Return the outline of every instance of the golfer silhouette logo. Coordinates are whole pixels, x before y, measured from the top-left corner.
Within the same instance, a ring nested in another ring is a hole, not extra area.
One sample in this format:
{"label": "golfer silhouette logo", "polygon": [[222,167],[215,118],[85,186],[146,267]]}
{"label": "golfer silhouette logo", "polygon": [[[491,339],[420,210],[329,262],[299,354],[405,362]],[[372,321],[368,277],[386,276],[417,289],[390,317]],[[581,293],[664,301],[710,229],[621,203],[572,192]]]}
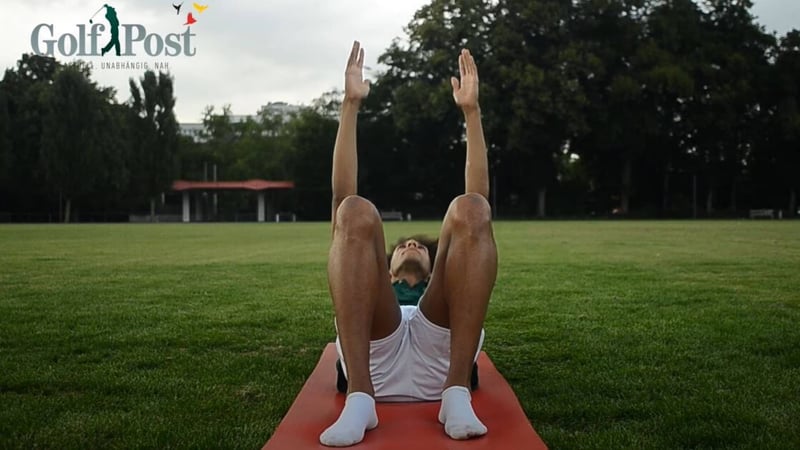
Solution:
{"label": "golfer silhouette logo", "polygon": [[93,24],[93,19],[104,7],[106,10],[105,16],[109,23],[111,30],[111,38],[108,44],[101,50],[101,56],[103,56],[114,46],[116,56],[120,56],[119,27],[119,22],[115,8],[105,3],[92,17],[89,22]]}

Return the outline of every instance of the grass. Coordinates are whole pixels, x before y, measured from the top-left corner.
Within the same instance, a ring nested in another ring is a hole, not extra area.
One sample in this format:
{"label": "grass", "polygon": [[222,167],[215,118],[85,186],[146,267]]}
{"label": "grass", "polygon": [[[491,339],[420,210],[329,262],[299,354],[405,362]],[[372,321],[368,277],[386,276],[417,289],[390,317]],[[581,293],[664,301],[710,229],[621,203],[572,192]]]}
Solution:
{"label": "grass", "polygon": [[[329,231],[328,224],[181,225],[10,225],[0,227],[0,448],[203,448],[258,449],[269,438],[334,333],[325,270]],[[734,222],[499,222],[494,225],[500,253],[500,270],[487,321],[486,349],[513,387],[534,427],[552,449],[800,449],[800,222],[738,221]],[[387,236],[438,231],[435,222],[387,223]]]}

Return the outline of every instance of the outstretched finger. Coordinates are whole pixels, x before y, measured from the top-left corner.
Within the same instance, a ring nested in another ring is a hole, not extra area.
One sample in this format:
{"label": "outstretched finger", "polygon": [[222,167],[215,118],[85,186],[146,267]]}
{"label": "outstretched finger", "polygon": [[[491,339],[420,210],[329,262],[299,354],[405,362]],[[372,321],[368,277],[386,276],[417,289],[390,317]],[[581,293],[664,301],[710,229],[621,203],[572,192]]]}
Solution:
{"label": "outstretched finger", "polygon": [[364,49],[362,48],[361,47],[358,56],[358,58],[356,62],[357,67],[361,68],[362,66],[363,68],[364,58]]}
{"label": "outstretched finger", "polygon": [[353,44],[348,60],[348,66],[352,65],[357,62],[356,61],[358,56],[360,45],[359,41],[355,40]]}
{"label": "outstretched finger", "polygon": [[459,73],[461,78],[465,77],[466,72],[464,71],[466,70],[465,65],[463,50],[459,55],[458,61],[459,67]]}
{"label": "outstretched finger", "polygon": [[470,53],[468,49],[463,49],[465,64],[465,71],[468,75],[472,75],[474,74],[473,65],[473,61]]}
{"label": "outstretched finger", "polygon": [[472,75],[477,76],[477,66],[475,62],[474,58],[470,53],[469,56],[469,68],[472,74]]}

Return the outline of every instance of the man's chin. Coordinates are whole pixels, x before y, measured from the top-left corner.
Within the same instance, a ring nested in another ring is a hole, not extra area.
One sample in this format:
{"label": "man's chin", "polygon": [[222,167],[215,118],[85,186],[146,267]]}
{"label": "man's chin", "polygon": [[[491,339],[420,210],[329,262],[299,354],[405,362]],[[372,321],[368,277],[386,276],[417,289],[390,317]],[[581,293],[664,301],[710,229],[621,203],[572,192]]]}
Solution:
{"label": "man's chin", "polygon": [[422,275],[425,279],[431,272],[424,266],[422,261],[413,258],[409,258],[404,260],[398,268],[397,272],[408,272],[413,273],[415,272]]}

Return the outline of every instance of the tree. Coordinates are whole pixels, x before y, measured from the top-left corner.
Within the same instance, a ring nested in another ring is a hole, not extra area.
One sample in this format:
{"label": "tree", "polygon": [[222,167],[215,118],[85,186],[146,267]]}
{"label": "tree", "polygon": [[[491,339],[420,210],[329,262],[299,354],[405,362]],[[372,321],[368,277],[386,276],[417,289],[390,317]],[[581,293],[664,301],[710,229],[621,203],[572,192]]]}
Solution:
{"label": "tree", "polygon": [[500,0],[495,9],[496,23],[492,30],[491,43],[493,58],[489,68],[498,72],[496,90],[498,98],[505,99],[506,104],[496,104],[489,112],[494,116],[501,117],[508,130],[503,141],[501,133],[495,133],[503,147],[504,172],[510,177],[510,189],[524,194],[525,198],[536,198],[537,217],[546,216],[546,198],[548,187],[556,185],[565,154],[564,150],[572,138],[585,128],[582,112],[586,99],[578,78],[585,69],[580,58],[580,44],[572,39],[573,2],[565,0]]}
{"label": "tree", "polygon": [[10,186],[8,186],[12,171],[12,164],[11,125],[11,118],[9,114],[9,103],[8,94],[2,89],[0,89],[0,192],[8,192]]}
{"label": "tree", "polygon": [[800,80],[798,76],[800,72],[800,31],[794,29],[781,39],[780,52],[776,65],[778,72],[780,91],[777,117],[784,144],[778,149],[779,171],[781,181],[788,194],[788,199],[787,203],[789,215],[796,216],[798,207],[798,191],[800,191],[800,178],[797,174],[800,170]]}
{"label": "tree", "polygon": [[36,212],[48,203],[48,194],[40,160],[43,112],[42,97],[53,81],[54,76],[59,65],[54,58],[27,54],[23,54],[17,64],[16,70],[7,69],[0,84],[0,95],[4,98],[5,112],[7,132],[5,139],[6,150],[4,158],[7,170],[5,174],[0,173],[0,210],[27,212]]}
{"label": "tree", "polygon": [[575,147],[581,158],[589,166],[600,195],[613,198],[610,204],[603,200],[599,207],[603,210],[614,210],[626,215],[630,209],[630,199],[635,193],[636,168],[649,152],[655,129],[654,109],[646,91],[647,85],[643,78],[653,65],[652,48],[645,40],[644,17],[646,13],[644,0],[585,0],[579,2],[576,16],[575,35],[589,54],[585,57],[589,71],[581,80],[588,98],[586,113],[589,131],[576,140]]}
{"label": "tree", "polygon": [[331,117],[330,113],[318,108],[305,108],[287,124],[287,134],[292,152],[286,160],[288,172],[295,183],[295,203],[298,209],[298,214],[305,219],[321,220],[330,218],[331,206],[331,187],[332,153],[339,121]]}
{"label": "tree", "polygon": [[756,193],[758,201],[772,208],[786,207],[789,216],[796,216],[798,205],[797,197],[800,184],[798,173],[800,169],[800,81],[797,76],[800,71],[800,31],[792,30],[780,39],[770,77],[772,83],[764,84],[769,87],[764,93],[765,99],[761,138],[752,160],[755,174],[759,185]]}
{"label": "tree", "polygon": [[101,91],[89,80],[89,69],[79,63],[65,66],[56,71],[52,86],[44,93],[43,103],[44,107],[43,132],[41,139],[41,160],[49,187],[65,199],[65,209],[64,222],[71,222],[72,200],[85,198],[97,192],[97,188],[110,178],[109,173],[115,168],[108,164],[115,147],[112,139],[114,122],[110,105],[114,93],[109,90]]}
{"label": "tree", "polygon": [[702,59],[702,48],[707,41],[702,12],[693,0],[669,0],[656,3],[647,19],[647,36],[650,41],[652,65],[645,73],[644,77],[652,103],[657,129],[652,144],[657,150],[652,153],[656,165],[653,180],[660,180],[659,189],[661,193],[661,210],[664,215],[675,214],[672,178],[676,175],[685,175],[693,172],[688,156],[696,150],[695,129],[689,109],[696,94],[695,72],[705,63]]}
{"label": "tree", "polygon": [[702,49],[702,61],[695,76],[697,93],[691,101],[690,110],[690,119],[695,126],[697,166],[706,181],[706,214],[712,214],[716,208],[718,192],[726,185],[729,189],[729,209],[734,212],[737,207],[737,192],[749,153],[752,151],[756,134],[762,132],[756,128],[760,105],[758,85],[767,81],[765,74],[768,68],[766,53],[774,41],[754,21],[750,11],[753,3],[749,0],[710,0],[705,3],[709,13],[705,14],[706,41]]}
{"label": "tree", "polygon": [[159,72],[157,76],[154,72],[147,70],[140,81],[141,89],[132,78],[129,83],[132,97],[130,106],[132,110],[130,118],[133,140],[136,144],[133,149],[131,165],[132,169],[132,191],[138,193],[149,200],[151,221],[155,221],[155,203],[158,196],[169,189],[174,178],[177,166],[178,124],[174,114],[173,80],[167,73]]}
{"label": "tree", "polygon": [[[391,141],[383,140],[359,147],[361,186],[373,190],[376,203],[379,207],[402,205],[414,206],[423,202],[439,215],[455,195],[463,193],[464,133],[462,116],[453,103],[450,77],[457,74],[456,58],[461,48],[469,48],[476,57],[481,74],[481,107],[490,108],[491,92],[483,86],[491,86],[491,74],[484,71],[483,59],[490,55],[488,39],[493,18],[492,2],[477,0],[434,0],[418,10],[407,28],[408,42],[395,41],[378,59],[389,68],[374,83],[359,122],[359,135],[374,137],[390,123],[395,130]],[[496,150],[488,136],[490,156]]]}

